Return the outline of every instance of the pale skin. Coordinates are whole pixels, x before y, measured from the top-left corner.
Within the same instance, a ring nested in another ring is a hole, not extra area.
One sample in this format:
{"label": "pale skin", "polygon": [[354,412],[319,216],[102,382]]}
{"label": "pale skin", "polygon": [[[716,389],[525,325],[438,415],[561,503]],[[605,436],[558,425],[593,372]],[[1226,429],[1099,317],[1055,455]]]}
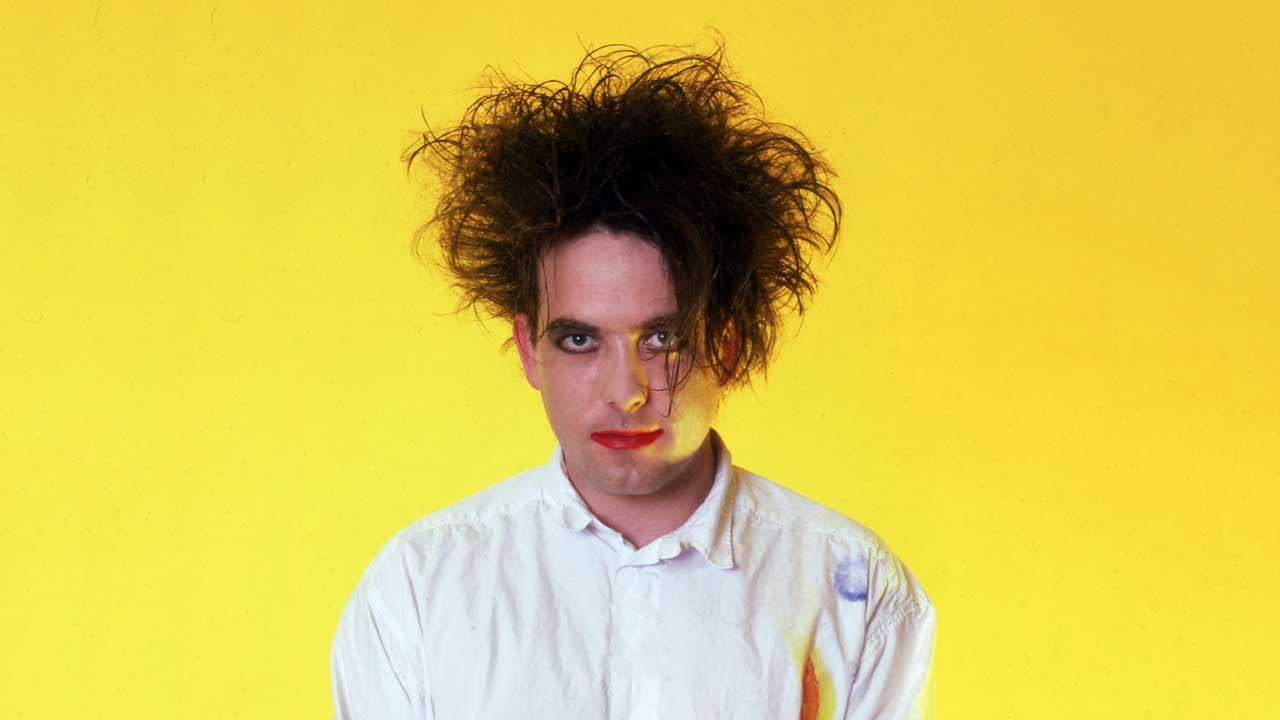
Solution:
{"label": "pale skin", "polygon": [[[634,235],[595,228],[572,240],[559,244],[546,253],[540,274],[540,338],[530,338],[530,318],[522,313],[514,316],[513,335],[527,380],[541,395],[548,419],[561,446],[569,479],[595,516],[637,548],[682,526],[704,500],[713,482],[716,462],[709,432],[725,390],[713,372],[679,353],[676,362],[692,364],[688,379],[672,394],[667,388],[665,345],[675,340],[669,321],[678,308],[660,251]],[[661,430],[657,440],[640,448],[615,449],[593,440],[593,432]]]}

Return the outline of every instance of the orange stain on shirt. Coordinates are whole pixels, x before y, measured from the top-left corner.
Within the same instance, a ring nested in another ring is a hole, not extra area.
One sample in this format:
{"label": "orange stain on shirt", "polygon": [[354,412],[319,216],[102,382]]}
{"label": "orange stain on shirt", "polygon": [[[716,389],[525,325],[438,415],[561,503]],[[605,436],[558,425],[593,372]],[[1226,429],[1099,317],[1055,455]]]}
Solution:
{"label": "orange stain on shirt", "polygon": [[817,720],[820,702],[820,687],[812,658],[807,658],[802,679],[802,699],[800,713],[800,720]]}

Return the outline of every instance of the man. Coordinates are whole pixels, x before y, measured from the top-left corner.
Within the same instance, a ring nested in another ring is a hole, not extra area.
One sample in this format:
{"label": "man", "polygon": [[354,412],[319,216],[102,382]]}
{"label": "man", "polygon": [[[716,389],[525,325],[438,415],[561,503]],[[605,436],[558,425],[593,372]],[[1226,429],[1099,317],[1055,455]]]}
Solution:
{"label": "man", "polygon": [[549,462],[418,521],[395,536],[372,562],[346,606],[333,646],[332,669],[338,718],[914,718],[929,716],[934,611],[922,588],[877,536],[853,521],[732,464],[726,444],[711,428],[723,393],[765,370],[784,311],[802,308],[815,285],[807,257],[832,249],[841,208],[827,181],[831,172],[796,130],[762,121],[751,89],[728,77],[719,56],[608,48],[590,53],[568,83],[501,84],[470,107],[458,127],[426,135],[408,158],[433,162],[445,188],[428,229],[467,305],[510,321],[524,374],[541,396],[558,444]]}

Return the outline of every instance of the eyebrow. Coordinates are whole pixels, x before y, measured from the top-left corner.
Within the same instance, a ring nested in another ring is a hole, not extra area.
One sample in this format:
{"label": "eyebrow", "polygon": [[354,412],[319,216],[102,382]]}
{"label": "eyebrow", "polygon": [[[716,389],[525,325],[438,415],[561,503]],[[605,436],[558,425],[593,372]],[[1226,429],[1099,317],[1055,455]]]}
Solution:
{"label": "eyebrow", "polygon": [[[585,334],[596,335],[600,334],[600,329],[595,325],[570,317],[559,317],[549,322],[546,328],[547,333]],[[668,328],[675,325],[676,314],[666,314],[649,319],[636,328],[641,331]]]}

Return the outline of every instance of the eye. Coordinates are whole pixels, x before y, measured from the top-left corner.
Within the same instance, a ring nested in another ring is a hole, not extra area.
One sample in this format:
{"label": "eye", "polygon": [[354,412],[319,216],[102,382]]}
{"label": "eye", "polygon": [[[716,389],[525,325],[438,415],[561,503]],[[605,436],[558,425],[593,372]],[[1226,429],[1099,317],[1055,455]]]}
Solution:
{"label": "eye", "polygon": [[589,352],[595,349],[593,338],[589,335],[580,333],[573,333],[562,336],[558,339],[556,344],[561,350],[571,353],[582,353]]}
{"label": "eye", "polygon": [[657,353],[665,353],[676,349],[676,343],[674,334],[669,331],[663,330],[651,333],[644,339],[644,349],[650,352]]}

